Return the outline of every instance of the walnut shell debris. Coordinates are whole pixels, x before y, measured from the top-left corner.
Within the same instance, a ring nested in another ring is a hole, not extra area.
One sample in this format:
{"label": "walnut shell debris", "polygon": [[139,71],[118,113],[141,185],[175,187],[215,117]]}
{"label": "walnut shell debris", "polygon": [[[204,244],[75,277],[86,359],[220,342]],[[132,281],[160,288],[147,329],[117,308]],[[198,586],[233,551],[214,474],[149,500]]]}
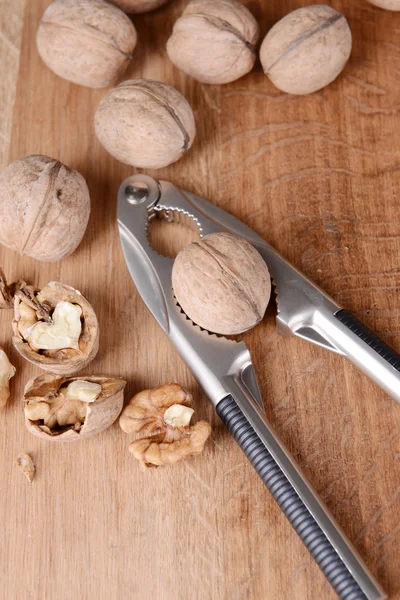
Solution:
{"label": "walnut shell debris", "polygon": [[256,58],[256,46],[259,36],[259,30],[257,22],[249,10],[242,4],[234,0],[192,0],[186,7],[182,15],[175,23],[172,34],[167,43],[167,53],[174,65],[200,82],[215,84],[222,84],[234,81],[246,74],[253,68]]}
{"label": "walnut shell debris", "polygon": [[142,168],[161,168],[178,160],[192,145],[195,135],[195,124],[193,112],[188,102],[176,89],[166,83],[142,79],[133,79],[125,81],[107,93],[100,103],[95,115],[95,132],[102,145],[113,157],[129,165]]}
{"label": "walnut shell debris", "polygon": [[8,285],[6,277],[2,268],[0,266],[0,309],[12,309],[14,305],[14,301],[15,293],[22,287],[26,285],[25,281],[20,280]]}
{"label": "walnut shell debris", "polygon": [[[41,290],[28,286],[23,287],[17,293],[15,297],[12,341],[16,349],[25,359],[46,371],[60,375],[71,375],[82,369],[91,362],[98,352],[99,344],[99,329],[96,315],[91,305],[81,293],[70,286],[57,282],[51,282]],[[64,322],[61,329],[57,328],[58,323],[54,318],[57,310],[62,306],[73,307],[73,314],[65,316],[66,326]],[[80,323],[80,328],[77,335],[75,330],[77,318]],[[67,340],[65,347],[60,347],[59,340]],[[71,328],[70,320],[73,316],[74,321]]]}
{"label": "walnut shell debris", "polygon": [[117,7],[103,0],[55,0],[45,11],[40,22],[36,40],[38,51],[46,65],[57,75],[74,83],[94,88],[100,88],[115,84],[123,75],[131,59],[137,40],[136,30],[128,17]]}
{"label": "walnut shell debris", "polygon": [[79,172],[64,165],[56,159],[40,155],[33,155],[12,162],[0,175],[0,243],[10,249],[39,260],[52,262],[60,260],[73,252],[81,241],[86,229],[90,213],[90,194],[85,180]]}
{"label": "walnut shell debris", "polygon": [[338,76],[345,66],[350,56],[352,45],[352,35],[346,19],[343,14],[327,5],[312,5],[294,11],[287,15],[273,26],[265,37],[260,49],[260,59],[265,73],[276,87],[285,92],[299,95],[312,93],[328,85]]}
{"label": "walnut shell debris", "polygon": [[380,8],[385,9],[391,11],[400,11],[400,0],[368,0],[368,2]]}
{"label": "walnut shell debris", "polygon": [[[27,382],[24,392],[25,406],[24,410],[26,427],[35,436],[52,441],[74,441],[87,438],[102,432],[114,423],[121,411],[123,404],[123,393],[126,382],[120,379],[94,376],[86,376],[70,378],[47,374],[43,374]],[[77,386],[70,395],[70,386],[76,384],[81,388],[88,384],[98,389],[97,393],[89,397],[86,389],[83,394],[77,394]]]}
{"label": "walnut shell debris", "polygon": [[23,453],[18,456],[16,460],[17,465],[30,483],[32,483],[36,473],[36,468],[32,458],[29,454]]}
{"label": "walnut shell debris", "polygon": [[230,233],[222,232],[208,235],[204,238],[185,247],[176,257],[172,273],[172,285],[177,300],[184,312],[194,323],[211,332],[224,335],[235,335],[252,328],[262,320],[270,298],[271,290],[271,282],[266,264],[255,248],[246,240]]}
{"label": "walnut shell debris", "polygon": [[144,13],[152,11],[160,7],[165,4],[169,0],[110,0],[111,3],[117,6],[127,13],[130,14]]}
{"label": "walnut shell debris", "polygon": [[130,443],[129,449],[132,454],[145,467],[155,467],[179,462],[191,456],[201,453],[211,432],[211,427],[206,421],[199,421],[194,426],[189,425],[194,411],[190,407],[192,396],[178,384],[170,383],[151,389],[145,390],[135,395],[121,413],[119,423],[124,432],[146,435]]}
{"label": "walnut shell debris", "polygon": [[0,348],[0,411],[4,408],[8,401],[10,397],[10,386],[9,382],[11,378],[15,375],[16,369],[10,362],[7,355],[4,350]]}

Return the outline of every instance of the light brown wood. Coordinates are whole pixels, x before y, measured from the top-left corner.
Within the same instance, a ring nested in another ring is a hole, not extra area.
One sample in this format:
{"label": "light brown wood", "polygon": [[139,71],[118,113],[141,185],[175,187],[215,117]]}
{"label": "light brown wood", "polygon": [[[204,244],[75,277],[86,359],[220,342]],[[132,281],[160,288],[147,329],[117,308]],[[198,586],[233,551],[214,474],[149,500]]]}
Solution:
{"label": "light brown wood", "polygon": [[[93,135],[93,112],[105,91],[80,88],[58,78],[43,65],[35,49],[35,29],[48,0],[27,2],[9,161],[31,153],[46,153],[81,171],[87,179],[92,196],[92,215],[85,239],[74,255],[58,264],[38,263],[0,248],[0,262],[11,279],[21,277],[41,286],[54,278],[81,289],[96,309],[102,334],[100,352],[89,373],[125,377],[128,381],[126,398],[143,388],[175,379],[195,393],[197,416],[213,423],[213,438],[203,455],[178,466],[142,472],[128,451],[129,438],[116,425],[96,438],[69,445],[48,444],[29,435],[23,426],[22,386],[39,371],[21,360],[11,348],[10,313],[0,315],[0,338],[19,372],[12,384],[12,398],[0,418],[0,524],[0,597],[7,599],[116,599],[309,600],[334,598],[333,592],[242,454],[228,434],[137,295],[124,264],[116,227],[115,198],[120,181],[133,171],[108,156]],[[400,14],[383,12],[360,0],[336,0],[334,7],[346,13],[355,38],[351,61],[341,77],[326,89],[308,97],[292,97],[278,92],[259,68],[235,83],[219,87],[198,84],[173,68],[165,54],[166,39],[185,2],[175,0],[155,13],[135,18],[140,40],[128,75],[160,79],[176,86],[192,102],[199,132],[192,150],[177,164],[153,174],[215,201],[253,227],[308,275],[400,351],[400,222],[399,218],[400,110]],[[342,358],[296,339],[282,339],[276,334],[272,307],[263,323],[245,337],[253,355],[269,418],[333,513],[392,598],[400,598],[400,407]],[[246,2],[260,21],[262,32],[290,10],[309,3],[304,0],[265,2]],[[36,479],[29,485],[13,462],[22,451],[32,454],[37,468]],[[2,34],[7,26],[10,3],[3,3]]]}

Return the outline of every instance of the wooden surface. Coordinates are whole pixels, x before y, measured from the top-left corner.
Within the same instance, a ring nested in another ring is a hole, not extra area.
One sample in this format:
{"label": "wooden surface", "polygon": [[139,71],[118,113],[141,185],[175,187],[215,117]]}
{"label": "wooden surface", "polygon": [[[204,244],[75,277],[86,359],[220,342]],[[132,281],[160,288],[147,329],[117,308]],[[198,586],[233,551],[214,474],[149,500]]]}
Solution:
{"label": "wooden surface", "polygon": [[[0,596],[5,599],[135,599],[220,600],[331,599],[335,595],[240,451],[235,445],[137,295],[125,268],[116,228],[115,198],[119,183],[133,171],[108,156],[94,137],[92,114],[105,91],[80,88],[58,78],[44,67],[35,49],[35,29],[48,0],[29,0],[26,5],[18,78],[18,18],[23,2],[2,2],[0,40],[2,116],[12,114],[13,86],[17,82],[9,160],[33,153],[49,154],[80,170],[87,179],[92,196],[92,215],[86,237],[74,255],[58,264],[38,263],[0,248],[0,261],[11,279],[21,277],[41,287],[53,278],[77,287],[89,298],[98,314],[102,334],[100,352],[90,369],[93,374],[122,376],[128,380],[127,398],[140,389],[174,379],[195,392],[197,417],[211,420],[214,435],[204,454],[184,464],[143,473],[128,452],[129,439],[116,425],[94,439],[71,445],[46,444],[30,436],[23,427],[22,385],[39,371],[21,360],[10,346],[10,313],[1,314],[0,339],[18,370],[11,400],[0,419],[0,523]],[[198,129],[196,142],[183,161],[153,174],[207,197],[245,221],[400,352],[400,231],[399,208],[400,158],[400,14],[383,12],[360,0],[333,1],[329,4],[346,13],[355,38],[351,61],[340,78],[329,87],[308,97],[292,97],[279,92],[263,75],[260,66],[240,81],[220,87],[197,84],[173,68],[163,50],[173,23],[186,1],[176,0],[154,14],[135,18],[140,40],[128,75],[160,79],[176,86],[193,105]],[[400,598],[400,407],[340,357],[296,339],[281,339],[276,335],[272,308],[260,327],[245,336],[252,353],[270,420],[391,598]],[[289,11],[309,3],[303,0],[247,1],[259,21],[263,35],[273,23]],[[21,451],[31,452],[37,466],[37,478],[30,486],[13,463]],[[8,116],[2,122],[2,149],[9,143]]]}

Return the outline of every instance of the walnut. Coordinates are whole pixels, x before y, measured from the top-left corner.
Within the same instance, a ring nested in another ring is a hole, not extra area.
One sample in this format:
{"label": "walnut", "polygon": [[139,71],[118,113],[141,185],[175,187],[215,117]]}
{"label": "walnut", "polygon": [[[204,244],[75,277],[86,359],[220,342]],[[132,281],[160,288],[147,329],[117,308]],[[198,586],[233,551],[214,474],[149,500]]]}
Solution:
{"label": "walnut", "polygon": [[99,345],[99,332],[97,318],[93,308],[80,292],[69,286],[58,282],[51,282],[40,291],[32,286],[24,286],[16,294],[15,298],[13,328],[13,343],[18,352],[27,360],[46,371],[60,375],[70,375],[82,369],[93,360],[97,353]]}
{"label": "walnut", "polygon": [[45,10],[39,25],[36,41],[39,53],[46,65],[55,73],[61,77],[77,84],[94,88],[100,88],[115,84],[123,75],[131,58],[137,39],[136,31],[130,19],[118,8],[103,0],[56,0]]}
{"label": "walnut", "polygon": [[14,366],[10,362],[4,350],[0,348],[0,411],[4,408],[10,396],[10,392],[9,381],[15,374],[16,370]]}
{"label": "walnut", "polygon": [[134,79],[125,81],[107,93],[100,103],[95,115],[95,128],[96,134],[105,149],[114,157],[124,163],[141,168],[161,168],[178,160],[192,145],[195,135],[195,122],[191,107],[182,95],[168,84],[144,79]]}
{"label": "walnut", "polygon": [[2,268],[0,266],[0,309],[12,309],[14,305],[14,297],[16,292],[22,287],[26,285],[24,281],[20,280],[12,284],[8,284],[6,277]]}
{"label": "walnut", "polygon": [[21,453],[16,460],[16,464],[31,484],[35,476],[36,470],[35,465],[31,456],[25,453]]}
{"label": "walnut", "polygon": [[307,94],[317,91],[332,82],[342,71],[350,56],[352,44],[352,35],[346,19],[344,15],[327,5],[313,5],[293,11],[287,15],[272,27],[265,37],[260,50],[260,59],[265,72],[275,86],[285,92],[292,94]]}
{"label": "walnut", "polygon": [[190,407],[192,396],[179,385],[171,383],[163,385],[153,389],[145,390],[135,395],[124,409],[119,420],[121,428],[127,433],[149,434],[131,443],[129,449],[133,456],[146,467],[155,467],[167,464],[174,464],[191,456],[201,453],[211,432],[211,427],[208,423],[201,421],[190,427],[190,422],[194,411]]}
{"label": "walnut", "polygon": [[172,273],[172,284],[176,299],[185,313],[194,323],[207,330],[218,334],[229,335],[239,334],[253,327],[262,320],[271,295],[271,285],[269,273],[265,262],[253,246],[244,239],[229,233],[222,232],[208,235],[204,238],[185,247],[176,257]]}
{"label": "walnut", "polygon": [[71,254],[78,246],[85,232],[90,214],[90,199],[88,187],[82,175],[76,171],[67,167],[57,160],[41,155],[33,155],[12,162],[0,175],[0,243],[11,249],[39,260],[48,261],[57,261]]}
{"label": "walnut", "polygon": [[249,10],[239,2],[235,0],[192,0],[187,6],[182,15],[175,23],[172,34],[167,43],[167,53],[174,65],[189,75],[202,82],[214,84],[222,84],[234,81],[246,74],[253,68],[256,57],[256,46],[259,36],[259,30],[257,22]]}
{"label": "walnut", "polygon": [[165,4],[169,0],[110,0],[111,3],[119,7],[124,11],[129,14],[144,13],[152,11],[156,9]]}
{"label": "walnut", "polygon": [[368,0],[370,3],[378,7],[392,11],[400,11],[400,0]]}
{"label": "walnut", "polygon": [[27,429],[36,436],[51,441],[73,441],[90,437],[105,430],[116,420],[120,413],[123,405],[123,392],[126,382],[120,379],[92,376],[87,376],[79,378],[65,378],[60,376],[44,374],[28,381],[24,393],[25,406],[24,410]]}

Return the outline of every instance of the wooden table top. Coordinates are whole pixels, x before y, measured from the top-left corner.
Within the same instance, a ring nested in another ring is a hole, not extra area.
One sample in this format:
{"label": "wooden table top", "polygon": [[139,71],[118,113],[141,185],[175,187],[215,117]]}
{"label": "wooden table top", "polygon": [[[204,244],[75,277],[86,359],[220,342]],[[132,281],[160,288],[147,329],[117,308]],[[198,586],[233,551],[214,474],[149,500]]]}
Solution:
{"label": "wooden table top", "polygon": [[[58,78],[45,67],[35,49],[35,31],[48,0],[0,1],[0,107],[0,165],[32,153],[48,154],[81,171],[89,183],[93,212],[84,241],[72,256],[56,264],[41,263],[0,248],[0,263],[12,280],[20,277],[41,287],[52,279],[73,285],[88,297],[97,312],[101,332],[100,353],[86,374],[121,376],[128,381],[126,399],[138,390],[177,380],[195,394],[196,416],[210,420],[214,433],[203,455],[176,466],[142,471],[128,451],[129,438],[115,425],[95,438],[70,445],[45,443],[31,436],[23,427],[22,386],[40,371],[23,361],[10,346],[10,312],[0,314],[0,342],[17,368],[10,400],[0,419],[0,518],[2,525],[0,549],[0,597],[6,599],[78,599],[275,600],[333,599],[331,588],[169,344],[139,298],[126,271],[117,234],[115,204],[118,185],[133,170],[108,156],[94,136],[93,114],[105,91],[85,89]],[[194,108],[198,134],[194,146],[182,160],[168,168],[148,173],[209,198],[244,221],[400,352],[400,229],[399,206],[400,162],[400,14],[384,12],[361,0],[339,0],[329,3],[346,14],[354,37],[352,57],[343,74],[330,87],[304,98],[281,93],[264,77],[259,63],[250,75],[224,87],[199,84],[176,70],[166,57],[165,42],[186,1],[173,0],[158,12],[134,18],[140,40],[127,76],[159,79],[178,87]],[[400,598],[400,407],[341,357],[299,340],[277,336],[272,307],[261,325],[245,336],[253,357],[269,419],[362,556],[392,598]],[[259,21],[262,35],[283,15],[310,2],[303,0],[245,1]],[[37,477],[30,486],[13,462],[21,451],[31,452],[37,466]]]}

